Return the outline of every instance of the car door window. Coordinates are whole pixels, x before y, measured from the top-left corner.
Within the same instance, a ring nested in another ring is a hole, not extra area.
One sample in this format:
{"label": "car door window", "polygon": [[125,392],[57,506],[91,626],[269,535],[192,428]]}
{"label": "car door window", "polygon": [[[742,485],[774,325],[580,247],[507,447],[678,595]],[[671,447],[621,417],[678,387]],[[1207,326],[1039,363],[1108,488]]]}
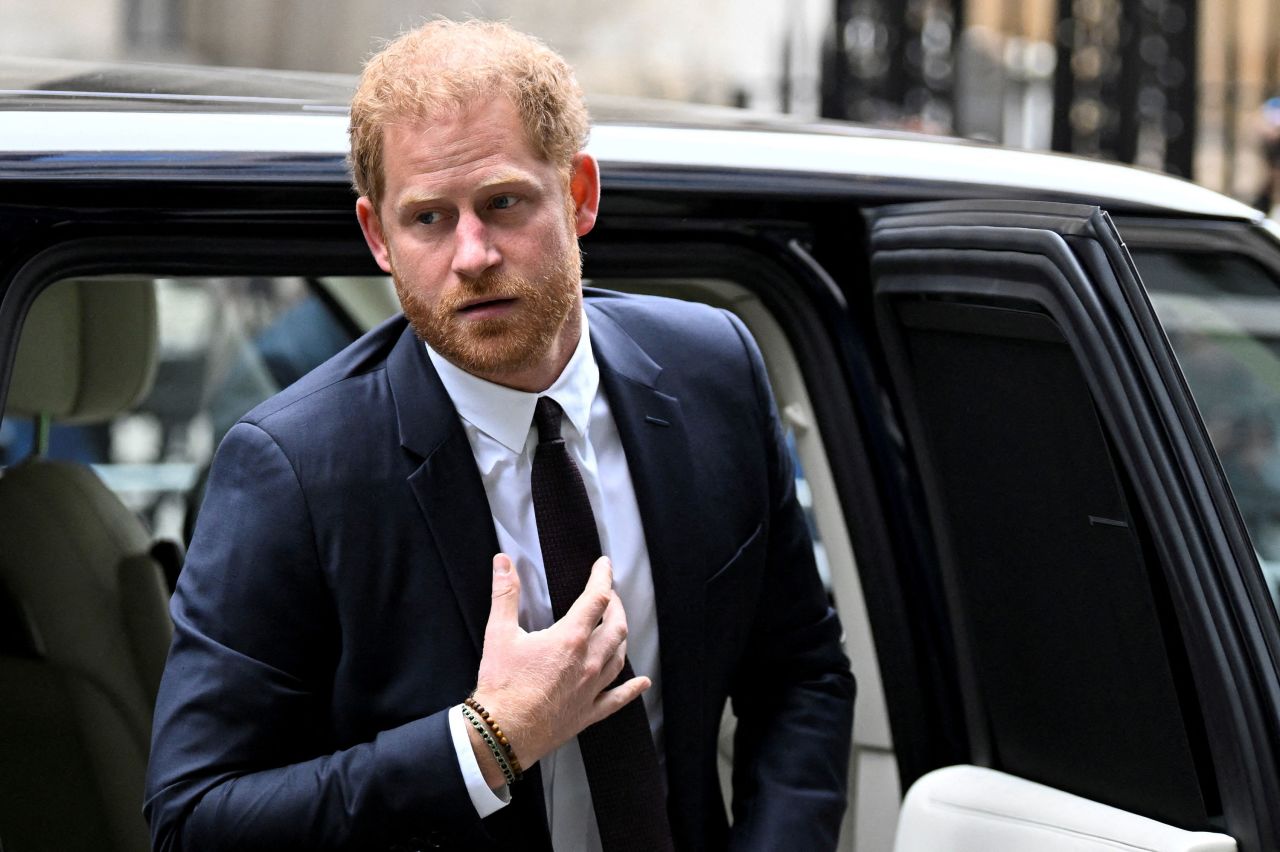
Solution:
{"label": "car door window", "polygon": [[1262,266],[1247,257],[1225,252],[1135,248],[1132,253],[1196,402],[1252,540],[1273,599],[1280,602],[1280,286]]}

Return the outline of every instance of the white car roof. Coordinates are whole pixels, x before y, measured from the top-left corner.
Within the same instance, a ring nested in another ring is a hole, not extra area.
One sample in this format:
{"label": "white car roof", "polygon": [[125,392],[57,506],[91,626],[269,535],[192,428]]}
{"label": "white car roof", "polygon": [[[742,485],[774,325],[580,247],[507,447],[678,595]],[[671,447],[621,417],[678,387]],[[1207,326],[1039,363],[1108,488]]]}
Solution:
{"label": "white car roof", "polygon": [[[759,120],[746,127],[641,124],[613,121],[593,127],[589,151],[601,161],[607,179],[609,166],[681,168],[816,175],[851,180],[946,185],[952,195],[963,196],[964,185],[974,185],[985,196],[1007,188],[1009,196],[1051,194],[1104,205],[1108,202],[1204,216],[1255,220],[1261,214],[1246,205],[1193,183],[1156,172],[1085,158],[972,144],[962,140],[889,133],[778,121],[776,130]],[[329,106],[302,107],[292,112],[176,111],[157,110],[7,109],[1,112],[0,157],[8,155],[148,154],[207,152],[344,156],[347,150],[346,117]]]}

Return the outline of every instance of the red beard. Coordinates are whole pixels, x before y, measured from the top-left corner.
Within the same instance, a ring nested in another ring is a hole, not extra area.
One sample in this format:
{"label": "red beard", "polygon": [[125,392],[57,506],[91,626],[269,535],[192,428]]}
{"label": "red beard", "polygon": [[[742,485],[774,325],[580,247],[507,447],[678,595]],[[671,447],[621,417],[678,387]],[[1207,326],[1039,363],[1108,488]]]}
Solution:
{"label": "red beard", "polygon": [[[404,312],[417,336],[452,363],[472,374],[489,377],[530,368],[547,356],[570,312],[575,308],[581,285],[581,262],[576,240],[571,239],[552,267],[536,280],[501,272],[486,273],[445,293],[434,303],[427,302],[392,269],[392,277]],[[479,299],[514,299],[515,309],[502,316],[487,318],[468,318],[459,310]]]}

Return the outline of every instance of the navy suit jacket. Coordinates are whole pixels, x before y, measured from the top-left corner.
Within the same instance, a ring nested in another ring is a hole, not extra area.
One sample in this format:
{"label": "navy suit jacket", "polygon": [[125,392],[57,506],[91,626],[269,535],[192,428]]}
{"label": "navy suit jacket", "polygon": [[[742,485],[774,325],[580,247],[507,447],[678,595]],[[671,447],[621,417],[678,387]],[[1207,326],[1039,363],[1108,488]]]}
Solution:
{"label": "navy suit jacket", "polygon": [[[481,479],[455,410],[423,349],[402,317],[380,326],[288,389],[251,412],[228,433],[213,463],[206,500],[172,605],[176,633],[156,709],[146,808],[158,850],[457,848],[550,850],[538,767],[512,788],[512,804],[481,821],[469,801],[447,728],[446,711],[473,690],[490,602],[491,557],[499,548]],[[814,567],[809,535],[794,494],[793,471],[758,350],[736,317],[702,305],[588,291],[589,327],[601,377],[631,471],[650,553],[660,637],[669,810],[678,849],[819,849],[833,847],[843,809],[854,690],[837,623]],[[717,731],[726,698],[738,715],[732,831],[726,819],[716,772]]]}

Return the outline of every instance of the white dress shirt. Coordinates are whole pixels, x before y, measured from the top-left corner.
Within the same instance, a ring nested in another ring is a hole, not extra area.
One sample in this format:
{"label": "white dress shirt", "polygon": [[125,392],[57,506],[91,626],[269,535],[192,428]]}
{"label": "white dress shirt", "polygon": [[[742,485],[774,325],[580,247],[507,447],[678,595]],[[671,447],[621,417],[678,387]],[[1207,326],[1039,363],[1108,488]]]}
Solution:
{"label": "white dress shirt", "polygon": [[[523,392],[488,382],[459,369],[427,346],[428,353],[459,414],[485,488],[501,550],[513,559],[521,585],[518,621],[526,631],[545,629],[554,622],[532,503],[530,477],[537,436],[532,420],[538,397],[550,396],[563,408],[562,431],[566,447],[581,472],[604,550],[613,563],[614,586],[624,605],[628,626],[628,657],[636,674],[650,677],[653,686],[642,695],[661,765],[664,761],[658,630],[652,579],[643,528],[626,459],[608,403],[599,387],[599,370],[593,355],[584,311],[581,339],[560,377],[542,394]],[[539,761],[553,848],[599,852],[601,845],[580,750],[576,738]],[[492,792],[484,781],[468,737],[468,724],[455,707],[449,717],[453,741],[472,802],[482,818],[510,802],[507,788]]]}

